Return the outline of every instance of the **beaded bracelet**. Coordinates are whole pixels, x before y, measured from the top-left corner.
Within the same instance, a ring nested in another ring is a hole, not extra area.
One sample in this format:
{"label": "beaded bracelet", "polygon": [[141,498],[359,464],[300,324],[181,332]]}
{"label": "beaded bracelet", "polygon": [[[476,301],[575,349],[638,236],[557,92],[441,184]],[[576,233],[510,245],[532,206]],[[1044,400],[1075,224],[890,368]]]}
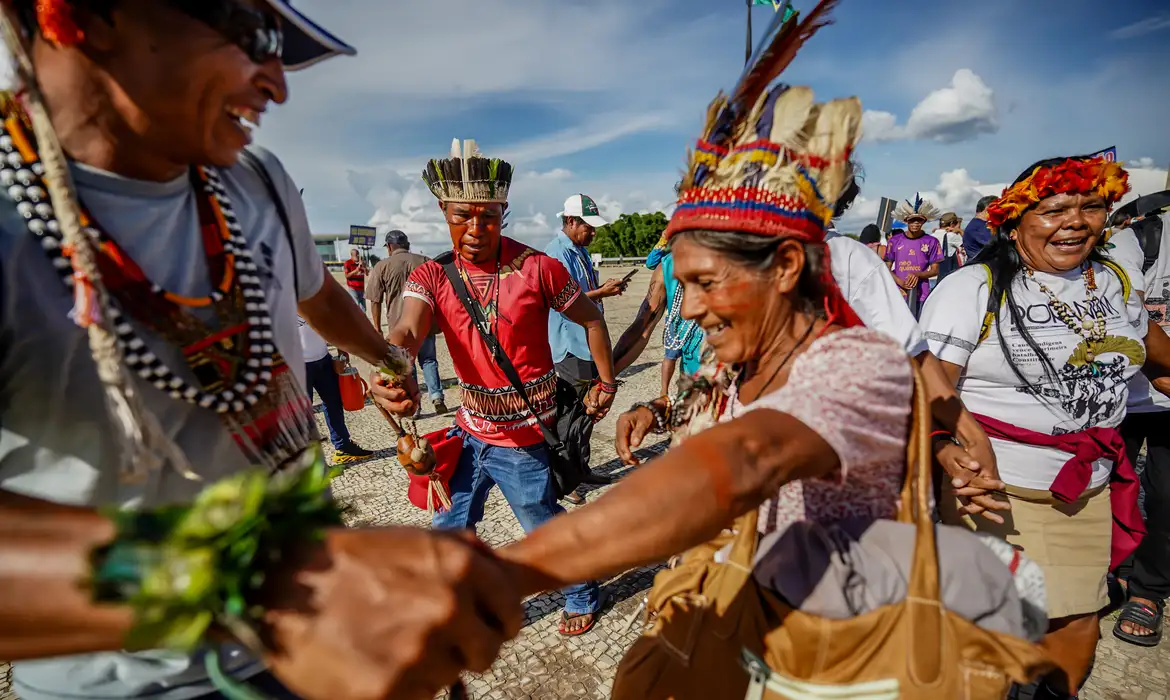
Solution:
{"label": "beaded bracelet", "polygon": [[200,646],[212,628],[222,629],[256,651],[262,648],[257,630],[264,612],[259,598],[267,569],[278,562],[283,554],[322,537],[325,529],[341,525],[342,507],[333,501],[328,488],[332,474],[317,444],[304,451],[297,467],[274,474],[259,470],[243,472],[208,486],[187,506],[167,506],[147,511],[115,510],[106,514],[117,528],[114,540],[91,551],[89,587],[96,602],[129,605],[136,618],[124,644],[129,650],[158,649],[190,651]]}
{"label": "beaded bracelet", "polygon": [[670,403],[668,398],[665,410],[660,406],[652,402],[640,402],[633,405],[630,410],[634,411],[640,408],[645,408],[649,410],[653,416],[655,421],[655,425],[653,429],[653,433],[658,434],[663,434],[670,431]]}
{"label": "beaded bracelet", "polygon": [[599,388],[601,392],[609,394],[616,394],[620,385],[620,382],[610,383],[605,382],[599,379],[594,380],[594,382]]}

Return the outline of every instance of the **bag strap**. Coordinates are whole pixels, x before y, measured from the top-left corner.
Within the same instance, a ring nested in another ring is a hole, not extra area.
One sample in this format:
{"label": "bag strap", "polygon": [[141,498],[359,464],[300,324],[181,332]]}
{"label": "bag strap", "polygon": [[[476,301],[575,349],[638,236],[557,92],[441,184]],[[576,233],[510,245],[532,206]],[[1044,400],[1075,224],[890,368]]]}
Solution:
{"label": "bag strap", "polygon": [[448,251],[434,259],[442,268],[456,295],[462,304],[499,367],[517,392],[539,428],[546,443],[555,451],[563,450],[563,444],[555,432],[544,424],[531,402],[520,376],[497,339],[491,332],[489,323],[480,306],[472,301],[469,291],[455,264],[455,253]]}
{"label": "bag strap", "polygon": [[1103,260],[1103,265],[1114,272],[1120,279],[1123,289],[1124,301],[1128,303],[1133,289],[1131,278],[1121,265],[1110,259]]}
{"label": "bag strap", "polygon": [[283,225],[292,260],[292,266],[295,294],[299,296],[299,274],[297,261],[296,248],[294,244],[290,219],[283,201],[268,170],[258,156],[244,148],[240,153],[242,161],[260,177],[276,207],[278,216]]}
{"label": "bag strap", "polygon": [[1000,300],[994,299],[991,295],[994,280],[990,266],[986,264],[981,264],[987,278],[987,283],[989,291],[989,299],[985,311],[976,345],[981,343],[989,337],[991,327],[995,320],[995,314],[999,307],[1003,304],[1006,299],[1006,292]]}
{"label": "bag strap", "polygon": [[941,661],[944,656],[937,651],[945,646],[943,631],[944,609],[941,599],[940,576],[935,527],[930,506],[933,454],[929,438],[932,426],[932,416],[923,378],[919,369],[912,365],[914,385],[906,471],[898,520],[914,524],[916,532],[913,558],[905,603],[905,613],[910,619],[906,628],[913,631],[912,647],[907,659],[908,669],[913,679],[925,688],[944,674]]}

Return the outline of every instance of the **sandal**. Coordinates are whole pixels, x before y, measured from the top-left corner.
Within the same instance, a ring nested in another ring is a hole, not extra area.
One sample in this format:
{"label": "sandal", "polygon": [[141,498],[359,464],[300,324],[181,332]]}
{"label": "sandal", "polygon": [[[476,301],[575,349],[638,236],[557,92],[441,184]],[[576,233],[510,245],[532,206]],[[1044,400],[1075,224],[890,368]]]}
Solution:
{"label": "sandal", "polygon": [[[572,614],[562,611],[560,621],[558,625],[558,633],[563,636],[579,636],[591,631],[596,624],[599,616],[599,611],[592,613]],[[584,616],[592,616],[590,622],[584,627],[572,632],[568,631],[566,626],[567,622]]]}
{"label": "sandal", "polygon": [[[1161,641],[1163,630],[1164,602],[1159,602],[1153,606],[1137,601],[1129,600],[1121,608],[1118,620],[1113,629],[1114,636],[1129,643],[1144,647],[1152,647],[1158,645]],[[1153,634],[1145,635],[1139,635],[1128,632],[1122,629],[1122,622],[1127,622],[1153,630]]]}
{"label": "sandal", "polygon": [[[570,614],[563,610],[558,624],[558,631],[560,635],[569,637],[582,635],[592,630],[595,626],[607,602],[608,596],[604,589],[599,593],[598,600],[597,609],[592,613]],[[592,615],[592,620],[585,627],[573,632],[566,631],[566,624],[569,620],[573,620],[588,615]]]}

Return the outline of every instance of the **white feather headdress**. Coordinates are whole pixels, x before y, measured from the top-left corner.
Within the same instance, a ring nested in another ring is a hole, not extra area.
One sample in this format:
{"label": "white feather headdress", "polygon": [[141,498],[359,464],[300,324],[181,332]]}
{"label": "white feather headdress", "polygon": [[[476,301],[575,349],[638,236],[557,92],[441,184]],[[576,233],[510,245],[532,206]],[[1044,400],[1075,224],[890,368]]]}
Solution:
{"label": "white feather headdress", "polygon": [[896,207],[893,213],[894,217],[899,220],[904,221],[915,218],[921,218],[928,222],[937,219],[941,214],[940,210],[927,200],[923,199],[917,192],[914,201],[905,200]]}

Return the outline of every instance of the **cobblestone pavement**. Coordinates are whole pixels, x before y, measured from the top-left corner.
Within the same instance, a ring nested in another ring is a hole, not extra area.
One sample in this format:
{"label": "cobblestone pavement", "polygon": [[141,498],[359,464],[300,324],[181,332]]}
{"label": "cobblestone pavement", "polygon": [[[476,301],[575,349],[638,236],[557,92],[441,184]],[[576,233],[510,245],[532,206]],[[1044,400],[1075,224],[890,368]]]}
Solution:
{"label": "cobblestone pavement", "polygon": [[[603,583],[607,601],[602,616],[593,631],[578,638],[563,638],[556,633],[556,619],[564,600],[559,593],[540,595],[527,601],[526,625],[517,639],[505,646],[499,660],[487,674],[466,677],[468,689],[475,700],[557,700],[561,698],[607,699],[617,664],[639,632],[640,620],[629,625],[655,574],[654,568],[633,570]],[[379,413],[371,407],[348,415],[348,424],[355,440],[366,449],[378,450],[374,459],[352,467],[335,481],[335,493],[353,507],[350,525],[428,524],[426,513],[413,507],[406,498],[407,477],[394,458],[394,443]],[[1170,642],[1153,649],[1140,649],[1112,638],[1113,617],[1102,621],[1102,639],[1093,676],[1082,698],[1097,700],[1170,700]],[[659,395],[661,347],[659,334],[636,365],[627,371],[616,409]],[[521,528],[496,488],[489,498],[478,534],[492,546],[502,546],[523,536]],[[614,342],[634,316],[650,276],[644,271],[634,278],[629,296],[607,301],[606,312]],[[595,470],[620,476],[626,469],[615,458],[613,443],[616,410],[596,427],[592,444]],[[459,403],[449,357],[440,341],[440,359],[449,407]],[[433,416],[424,400],[424,413],[417,424],[420,432],[433,431],[450,424],[452,418]],[[0,700],[13,700],[5,677],[7,669],[0,663]],[[602,277],[621,276],[626,270],[606,268]],[[643,451],[648,456],[662,449],[661,442]],[[602,489],[588,495],[595,500]]]}

